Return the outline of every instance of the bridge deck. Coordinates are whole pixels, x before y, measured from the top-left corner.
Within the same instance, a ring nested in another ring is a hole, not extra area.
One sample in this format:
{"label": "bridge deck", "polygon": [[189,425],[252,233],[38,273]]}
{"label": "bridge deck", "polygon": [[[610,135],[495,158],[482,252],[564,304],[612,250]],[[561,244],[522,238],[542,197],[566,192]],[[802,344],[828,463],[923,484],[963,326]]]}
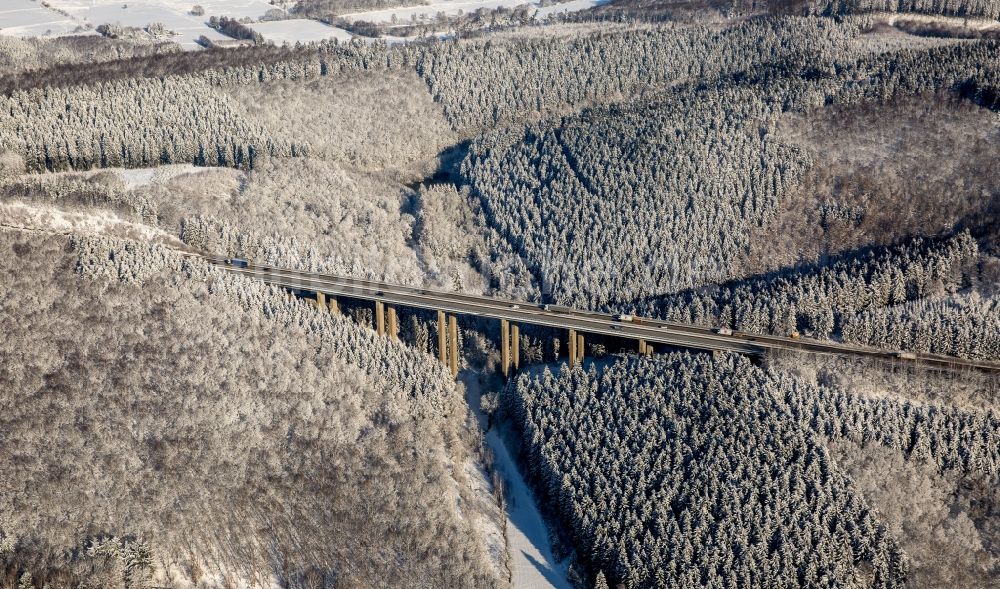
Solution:
{"label": "bridge deck", "polygon": [[832,342],[736,332],[731,335],[722,335],[708,328],[643,318],[635,322],[617,321],[613,315],[562,307],[546,310],[534,303],[454,293],[332,275],[256,265],[241,267],[230,265],[222,258],[206,257],[208,261],[230,272],[252,277],[280,287],[424,309],[445,311],[449,313],[488,317],[518,323],[556,328],[703,350],[759,355],[769,350],[786,350],[872,358],[895,362],[906,362],[932,368],[967,368],[1000,373],[1000,364],[921,353],[912,358],[900,357],[896,352]]}

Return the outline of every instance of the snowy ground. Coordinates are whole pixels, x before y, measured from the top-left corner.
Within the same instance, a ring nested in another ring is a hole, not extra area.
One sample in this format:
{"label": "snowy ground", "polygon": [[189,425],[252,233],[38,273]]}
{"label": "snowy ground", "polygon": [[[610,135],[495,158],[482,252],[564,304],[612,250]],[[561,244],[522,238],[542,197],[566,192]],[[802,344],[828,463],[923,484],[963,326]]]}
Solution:
{"label": "snowy ground", "polygon": [[[521,475],[498,430],[494,426],[486,435],[487,444],[494,454],[494,467],[505,481],[507,502],[507,532],[511,586],[518,589],[573,589],[566,576],[566,567],[554,558],[547,528],[531,492]],[[474,412],[481,417],[480,398],[484,390],[482,375],[466,369],[460,376],[466,388],[468,401]],[[485,419],[481,419],[481,423],[485,430]]]}
{"label": "snowy ground", "polygon": [[242,174],[240,170],[229,168],[207,167],[184,163],[185,164],[171,164],[154,167],[138,168],[101,168],[85,171],[44,172],[39,174],[25,174],[23,178],[31,178],[58,177],[62,176],[78,178],[89,178],[99,175],[112,173],[119,177],[126,188],[131,189],[164,183],[175,177],[186,174],[200,174],[204,173],[215,174],[223,172],[238,176]]}
{"label": "snowy ground", "polygon": [[494,452],[495,468],[507,482],[508,519],[507,530],[510,556],[511,586],[521,589],[540,589],[544,588],[573,589],[566,577],[565,567],[554,558],[548,536],[548,531],[539,512],[533,496],[524,481],[497,430],[493,428],[486,436],[487,442]]}
{"label": "snowy ground", "polygon": [[161,230],[122,219],[112,212],[91,213],[65,210],[38,204],[18,202],[0,203],[0,228],[49,233],[100,236],[109,236],[158,243],[174,249],[187,251],[188,247],[177,238]]}
{"label": "snowy ground", "polygon": [[71,18],[43,6],[35,0],[0,0],[0,34],[9,36],[24,37],[58,36],[73,33],[81,24]]}
{"label": "snowy ground", "polygon": [[[103,24],[118,24],[122,26],[143,28],[152,23],[159,23],[176,34],[170,39],[189,50],[198,49],[197,38],[204,36],[213,41],[224,41],[230,39],[208,26],[207,21],[213,16],[259,20],[269,10],[277,8],[267,0],[48,0],[49,7],[45,7],[37,0],[0,0],[0,35],[23,37],[46,37],[73,34],[95,34],[94,29]],[[348,14],[343,16],[348,20],[390,24],[394,20],[401,25],[413,22],[430,22],[440,13],[452,16],[473,12],[479,9],[489,10],[527,5],[533,8],[535,19],[542,20],[554,14],[584,10],[603,4],[610,0],[574,0],[539,8],[539,0],[436,0],[426,4]],[[250,26],[274,44],[323,41],[327,39],[350,40],[353,36],[345,30],[307,19],[294,19],[285,21],[258,22]],[[190,13],[195,4],[204,8],[204,15],[196,16]],[[411,39],[386,36],[387,42],[407,42]]]}
{"label": "snowy ground", "polygon": [[[196,40],[203,35],[212,40],[224,40],[229,38],[208,27],[207,22],[211,16],[225,16],[233,18],[260,18],[269,10],[275,8],[266,0],[47,0],[53,10],[48,10],[54,24],[49,27],[55,35],[68,33],[80,25],[95,28],[102,24],[118,24],[131,27],[144,27],[151,23],[160,23],[177,34],[172,39],[187,49],[197,48]],[[27,28],[14,28],[10,32],[5,24],[8,18],[4,10],[7,5],[32,5],[44,10],[41,5],[29,0],[0,0],[0,34],[24,36],[43,36],[47,25],[34,24]],[[196,5],[202,6],[206,13],[201,16],[190,15],[190,11]],[[35,20],[40,20],[42,15],[34,15]],[[65,16],[55,11],[62,11],[70,16]]]}
{"label": "snowy ground", "polygon": [[523,0],[442,0],[426,4],[360,12],[342,15],[344,19],[351,21],[363,21],[384,24],[392,23],[394,14],[398,24],[408,24],[414,16],[418,21],[432,19],[439,12],[452,16],[462,13],[470,13],[480,8],[493,9],[502,7],[509,8],[528,3]]}
{"label": "snowy ground", "polygon": [[611,0],[570,0],[570,1],[539,8],[535,14],[535,20],[543,20],[552,15],[566,13],[570,13],[585,10],[608,3]]}
{"label": "snowy ground", "polygon": [[352,36],[348,31],[308,19],[291,19],[289,20],[253,23],[248,26],[262,35],[264,39],[277,45],[288,44],[315,42],[331,39],[336,39],[342,42],[351,40]]}
{"label": "snowy ground", "polygon": [[172,164],[154,167],[140,168],[105,168],[93,171],[93,174],[111,171],[117,174],[129,189],[147,186],[156,183],[162,183],[182,174],[194,174],[213,171],[217,168],[195,166],[191,164]]}
{"label": "snowy ground", "polygon": [[896,13],[885,12],[881,13],[872,13],[871,18],[877,21],[881,20],[893,26],[897,21],[904,21],[919,22],[931,24],[936,23],[962,27],[982,32],[1000,29],[1000,21],[981,18],[953,17],[937,15],[927,15],[916,13]]}
{"label": "snowy ground", "polygon": [[432,20],[439,12],[452,16],[474,12],[479,9],[493,10],[499,8],[512,8],[525,4],[537,8],[536,18],[540,20],[557,13],[585,10],[608,2],[610,0],[575,0],[538,9],[538,0],[527,1],[523,0],[437,0],[426,4],[354,13],[343,15],[345,19],[352,21],[364,21],[385,24],[392,23],[394,15],[398,24],[409,24],[414,17],[419,21]]}

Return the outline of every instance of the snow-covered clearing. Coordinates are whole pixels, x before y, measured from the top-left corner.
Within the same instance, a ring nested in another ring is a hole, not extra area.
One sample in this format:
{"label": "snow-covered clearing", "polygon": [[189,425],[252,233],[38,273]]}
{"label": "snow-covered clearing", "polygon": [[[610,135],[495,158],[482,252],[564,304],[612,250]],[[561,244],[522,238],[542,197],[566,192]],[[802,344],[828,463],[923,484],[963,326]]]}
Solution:
{"label": "snow-covered clearing", "polygon": [[540,589],[544,588],[573,589],[566,577],[565,567],[554,558],[546,527],[533,497],[516,466],[497,430],[493,428],[486,436],[487,443],[494,453],[494,466],[507,483],[508,516],[507,525],[508,547],[510,554],[511,586],[521,589]]}
{"label": "snow-covered clearing", "polygon": [[[221,169],[214,167],[204,167],[186,163],[184,164],[171,164],[154,167],[138,168],[102,168],[85,171],[46,172],[41,174],[28,174],[23,177],[57,177],[62,176],[90,178],[100,174],[113,173],[119,177],[126,187],[130,189],[148,186],[157,183],[165,182],[173,178],[184,174],[217,173]],[[240,174],[238,170],[232,168],[231,173]]]}
{"label": "snow-covered clearing", "polygon": [[[230,38],[207,26],[211,16],[260,20],[268,11],[277,8],[265,0],[48,0],[50,7],[45,7],[35,0],[0,0],[0,34],[21,37],[61,36],[71,34],[95,34],[94,29],[103,24],[116,24],[127,27],[143,28],[158,22],[174,34],[170,39],[189,51],[200,48],[197,40],[203,36],[213,41],[226,41]],[[347,14],[343,18],[353,21],[365,21],[383,24],[433,21],[439,13],[451,16],[470,13],[480,9],[512,8],[523,5],[531,6],[536,20],[543,20],[555,14],[585,10],[605,3],[610,0],[574,0],[542,7],[539,0],[438,0],[431,3]],[[348,31],[308,19],[253,22],[249,26],[276,45],[315,42],[331,39],[347,42],[354,37]],[[383,36],[388,43],[405,43],[413,40],[405,37]],[[190,13],[195,4],[205,9],[200,17]],[[446,38],[448,33],[440,33],[439,38]]]}
{"label": "snow-covered clearing", "polygon": [[[506,482],[507,520],[506,529],[511,577],[511,586],[518,589],[573,589],[567,578],[564,563],[557,562],[553,554],[547,528],[531,492],[520,473],[514,459],[508,451],[498,429],[494,427],[487,432],[485,439],[494,456],[494,468]],[[484,391],[484,376],[471,370],[465,370],[459,375],[467,390],[467,398],[475,414],[481,418],[481,424],[485,430],[485,420],[480,408],[480,399]]]}
{"label": "snow-covered clearing", "polygon": [[[377,39],[385,42],[389,45],[403,44],[434,37],[441,41],[454,39],[454,35],[450,32],[439,31],[423,35],[420,37],[406,37],[390,35],[380,35]],[[364,37],[355,37],[368,42],[374,42],[375,39]]]}
{"label": "snow-covered clearing", "polygon": [[870,16],[874,21],[883,21],[892,26],[898,21],[906,21],[933,24],[944,24],[982,32],[1000,29],[1000,21],[982,18],[970,17],[955,17],[936,15],[928,15],[917,13],[875,13]]}
{"label": "snow-covered clearing", "polygon": [[540,8],[537,0],[527,2],[523,0],[439,0],[425,4],[345,14],[343,18],[350,21],[363,21],[381,24],[392,24],[394,16],[396,24],[406,24],[412,22],[414,18],[419,22],[433,20],[439,12],[449,16],[472,13],[479,9],[492,10],[499,8],[513,8],[523,5],[537,8],[536,19],[543,19],[552,14],[585,10],[608,2],[610,0],[575,0]]}
{"label": "snow-covered clearing", "polygon": [[349,31],[308,19],[291,19],[287,20],[252,23],[248,25],[252,30],[262,35],[264,39],[277,45],[287,44],[317,42],[329,39],[336,39],[340,41],[348,41],[353,37]]}
{"label": "snow-covered clearing", "polygon": [[[73,27],[90,25],[95,28],[102,24],[118,24],[129,27],[144,27],[151,23],[162,23],[166,29],[177,33],[172,39],[186,49],[194,49],[198,47],[196,40],[203,35],[212,40],[225,40],[229,38],[208,26],[207,22],[211,16],[238,18],[248,17],[256,20],[275,7],[266,0],[54,0],[47,0],[52,8],[69,14]],[[195,4],[204,7],[205,15],[195,16],[190,13]],[[24,2],[28,0],[3,0],[4,5],[11,2]],[[1,24],[3,34],[7,34],[6,28]]]}
{"label": "snow-covered clearing", "polygon": [[35,0],[1,0],[0,5],[0,35],[20,37],[34,37],[67,35],[76,31],[80,24],[69,17],[43,6]]}
{"label": "snow-covered clearing", "polygon": [[105,235],[159,243],[173,248],[187,250],[187,246],[177,238],[161,230],[143,224],[135,223],[122,219],[112,212],[92,213],[68,211],[46,206],[41,206],[19,202],[0,203],[0,227],[51,233],[87,235]]}
{"label": "snow-covered clearing", "polygon": [[441,0],[425,4],[359,12],[342,15],[344,19],[351,21],[363,21],[384,24],[392,23],[394,15],[398,24],[407,24],[415,17],[418,21],[432,19],[440,12],[450,16],[473,12],[481,8],[490,10],[502,7],[511,8],[528,3],[523,0]]}
{"label": "snow-covered clearing", "polygon": [[570,1],[539,8],[533,17],[537,20],[543,20],[552,15],[559,14],[576,12],[596,7],[610,2],[610,0],[570,0]]}
{"label": "snow-covered clearing", "polygon": [[172,178],[183,174],[196,173],[214,170],[216,168],[201,167],[190,164],[171,164],[156,167],[140,168],[104,168],[93,172],[93,174],[111,171],[119,175],[128,188],[134,188],[148,186],[154,183],[164,182]]}

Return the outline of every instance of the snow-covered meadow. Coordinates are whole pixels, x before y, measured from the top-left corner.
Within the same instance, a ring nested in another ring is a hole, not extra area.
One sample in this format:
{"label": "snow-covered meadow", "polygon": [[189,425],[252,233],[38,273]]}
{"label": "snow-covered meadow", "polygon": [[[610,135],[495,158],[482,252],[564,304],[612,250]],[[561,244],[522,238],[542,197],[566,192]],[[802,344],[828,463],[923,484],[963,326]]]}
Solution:
{"label": "snow-covered meadow", "polygon": [[524,5],[538,9],[535,18],[541,20],[552,14],[581,11],[603,4],[610,0],[577,0],[541,7],[538,0],[527,2],[523,0],[440,0],[422,4],[346,14],[344,18],[351,21],[362,21],[383,24],[405,24],[415,21],[421,22],[433,19],[439,14],[454,16],[471,13],[481,9],[490,10],[501,8],[513,8]]}
{"label": "snow-covered meadow", "polygon": [[[187,50],[197,48],[196,40],[203,35],[212,40],[224,40],[228,38],[207,25],[210,16],[259,19],[275,7],[265,0],[48,0],[48,8],[33,0],[4,0],[0,9],[0,34],[19,36],[58,36],[68,34],[78,29],[94,29],[103,24],[117,24],[127,27],[145,27],[152,23],[161,23],[166,29],[176,34],[171,38]],[[203,15],[191,14],[196,4],[204,9]]]}
{"label": "snow-covered meadow", "polygon": [[65,15],[44,6],[35,0],[4,0],[0,5],[0,35],[23,37],[58,36],[72,33],[79,27],[80,23]]}
{"label": "snow-covered meadow", "polygon": [[248,25],[254,31],[261,34],[266,41],[272,42],[277,45],[288,44],[316,42],[332,39],[336,39],[341,42],[350,40],[353,36],[346,30],[330,26],[320,22],[308,19],[290,19],[286,20],[252,23]]}
{"label": "snow-covered meadow", "polygon": [[569,1],[538,8],[534,15],[535,20],[543,20],[552,15],[582,11],[606,4],[611,0],[569,0]]}
{"label": "snow-covered meadow", "polygon": [[[199,48],[197,40],[203,36],[212,41],[226,41],[228,37],[210,27],[207,23],[212,16],[260,21],[269,10],[282,10],[266,0],[51,0],[44,5],[38,0],[3,0],[0,4],[0,35],[23,37],[50,37],[74,34],[95,34],[96,27],[105,24],[142,28],[157,22],[174,34],[169,38],[186,49],[191,50]],[[429,3],[342,15],[347,21],[362,21],[388,25],[431,22],[440,15],[452,17],[484,10],[530,6],[535,19],[543,20],[554,14],[581,11],[605,3],[610,0],[576,0],[545,6],[538,0],[437,0]],[[348,31],[309,19],[282,20],[254,22],[249,25],[268,41],[279,45],[314,42],[331,39],[348,42],[353,36]],[[407,42],[405,38],[384,36],[388,42]],[[193,14],[195,5],[203,8],[203,14]]]}

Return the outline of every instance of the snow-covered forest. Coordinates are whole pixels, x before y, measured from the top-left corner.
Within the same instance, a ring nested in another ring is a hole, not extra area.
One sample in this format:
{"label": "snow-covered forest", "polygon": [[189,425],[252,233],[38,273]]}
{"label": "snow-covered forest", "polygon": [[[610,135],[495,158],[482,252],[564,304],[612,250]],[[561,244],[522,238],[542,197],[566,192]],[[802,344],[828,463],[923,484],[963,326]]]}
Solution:
{"label": "snow-covered forest", "polygon": [[[898,309],[910,301],[924,302],[932,295],[960,291],[978,274],[978,245],[966,232],[941,240],[918,238],[887,248],[871,248],[833,259],[822,265],[807,266],[706,289],[690,290],[649,302],[644,309],[649,314],[702,325],[722,325],[753,333],[787,334],[798,330],[807,331],[822,339],[842,333],[848,341],[875,344],[878,329],[869,323],[888,309]],[[997,335],[996,326],[987,322],[977,329],[958,335],[963,343],[956,343],[960,347],[975,340],[987,345],[987,358],[1000,353],[989,344]],[[942,306],[921,305],[928,328],[945,318],[934,320],[934,310],[944,312]],[[961,356],[949,341],[939,340],[936,346],[952,355]]]}
{"label": "snow-covered forest", "polygon": [[[461,394],[438,363],[342,318],[338,319],[261,284],[226,275],[159,247],[105,238],[44,238],[3,233],[3,389],[18,393],[2,399],[4,500],[0,508],[7,583],[17,569],[32,571],[37,585],[141,587],[180,583],[245,584],[275,577],[288,586],[487,586],[497,582],[475,537],[476,501],[458,475],[467,459]],[[102,542],[124,542],[127,549],[101,551]],[[457,512],[458,501],[468,501],[469,511]]]}
{"label": "snow-covered forest", "polygon": [[[504,411],[521,426],[528,468],[535,485],[572,537],[579,558],[591,574],[632,587],[693,586],[736,587],[764,578],[777,587],[829,586],[902,587],[913,564],[905,554],[906,544],[936,541],[907,534],[902,548],[878,516],[880,507],[865,500],[865,490],[849,478],[827,446],[850,441],[863,453],[872,446],[895,452],[907,463],[927,464],[938,474],[958,473],[994,485],[1000,477],[1000,418],[995,411],[973,411],[884,398],[875,399],[808,383],[785,374],[768,373],[740,357],[717,358],[679,354],[653,359],[620,359],[589,367],[523,375],[504,391]],[[963,529],[975,559],[951,579],[978,586],[990,576],[990,560],[975,524]],[[939,574],[933,563],[917,562],[917,579]],[[923,533],[948,522],[925,521]]]}
{"label": "snow-covered forest", "polygon": [[209,85],[201,80],[168,80],[117,81],[90,88],[47,89],[15,94],[5,99],[0,107],[6,114],[2,142],[24,158],[26,168],[32,171],[78,169],[97,167],[146,167],[160,164],[183,163],[206,165],[253,167],[254,159],[262,155],[296,155],[296,145],[274,140],[263,128],[246,120],[232,103],[211,92]]}
{"label": "snow-covered forest", "polygon": [[821,444],[788,421],[766,377],[742,358],[715,361],[700,357],[668,356],[654,360],[620,360],[605,367],[522,376],[504,395],[513,420],[523,423],[529,473],[570,530],[578,550],[594,575],[602,573],[612,582],[634,587],[693,586],[743,586],[766,576],[775,587],[845,585],[857,578],[870,587],[899,587],[907,569],[902,554],[847,478],[838,472]]}
{"label": "snow-covered forest", "polygon": [[997,319],[1000,315],[1000,301],[995,297],[983,297],[977,292],[966,294],[925,298],[906,305],[899,305],[862,312],[846,320],[840,329],[845,340],[885,348],[912,350],[966,358],[993,359],[1000,357],[1000,333]]}
{"label": "snow-covered forest", "polygon": [[[996,2],[611,2],[543,20],[522,9],[490,7],[367,31],[405,36],[274,46],[258,36],[196,51],[171,41],[77,36],[0,37],[0,491],[0,589],[60,587],[164,588],[503,587],[522,583],[583,589],[666,587],[988,588],[1000,582],[1000,372],[925,369],[910,352],[1000,364],[1000,8]],[[522,323],[516,341],[521,372],[505,385],[500,377],[501,333],[497,320],[469,313],[458,318],[459,378],[439,362],[437,313],[397,306],[398,338],[377,336],[372,302],[343,297],[332,309],[209,266],[199,252],[271,265],[512,300],[511,309],[538,312],[544,303],[618,315],[610,325],[647,317],[747,334],[830,341],[882,350],[884,361],[786,351],[752,358],[658,345],[652,358],[634,356],[635,340],[585,333],[584,364],[568,368],[566,332]],[[400,6],[396,0],[301,0],[270,14],[338,23],[347,12]],[[185,6],[184,10],[234,37],[246,37],[256,21]]]}
{"label": "snow-covered forest", "polygon": [[902,2],[887,2],[883,0],[837,0],[826,2],[821,0],[806,2],[812,11],[822,14],[844,14],[889,11],[904,13],[908,12],[966,17],[983,17],[995,20],[1000,18],[1000,4],[994,0],[978,0],[951,2],[930,2],[924,1]]}

